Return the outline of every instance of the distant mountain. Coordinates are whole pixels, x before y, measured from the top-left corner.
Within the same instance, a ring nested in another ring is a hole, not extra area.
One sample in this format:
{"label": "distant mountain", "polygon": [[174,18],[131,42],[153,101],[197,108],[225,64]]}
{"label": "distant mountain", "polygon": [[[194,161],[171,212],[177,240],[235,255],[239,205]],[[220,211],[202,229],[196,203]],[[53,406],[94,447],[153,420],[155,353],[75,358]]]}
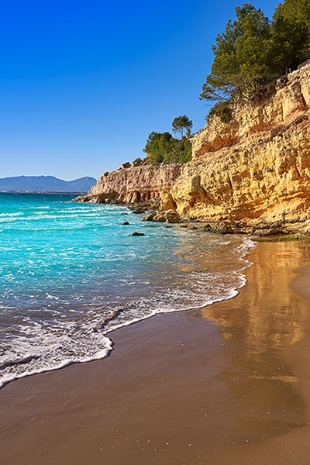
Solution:
{"label": "distant mountain", "polygon": [[91,177],[85,177],[70,181],[65,181],[52,176],[20,176],[14,177],[0,178],[0,192],[58,192],[87,193],[94,184],[96,184],[96,179]]}

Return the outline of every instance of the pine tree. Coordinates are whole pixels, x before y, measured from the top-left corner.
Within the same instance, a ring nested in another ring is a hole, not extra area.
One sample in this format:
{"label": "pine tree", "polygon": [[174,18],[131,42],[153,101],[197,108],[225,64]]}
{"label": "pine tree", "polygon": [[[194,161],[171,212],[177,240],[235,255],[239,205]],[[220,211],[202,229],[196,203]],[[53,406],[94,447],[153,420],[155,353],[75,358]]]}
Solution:
{"label": "pine tree", "polygon": [[310,0],[284,0],[284,2],[279,4],[274,13],[271,34],[272,43],[271,44],[271,55],[275,67],[280,74],[286,71],[296,69],[299,64],[310,58]]}
{"label": "pine tree", "polygon": [[216,43],[213,47],[214,57],[211,72],[207,77],[206,82],[203,87],[201,98],[217,100],[225,100],[229,98],[233,100],[249,100],[254,97],[260,87],[270,79],[266,53],[269,49],[268,42],[270,39],[270,24],[267,18],[261,10],[256,10],[252,4],[246,4],[242,7],[236,7],[236,13],[237,19],[233,22],[229,19],[224,34],[219,34],[216,38]]}

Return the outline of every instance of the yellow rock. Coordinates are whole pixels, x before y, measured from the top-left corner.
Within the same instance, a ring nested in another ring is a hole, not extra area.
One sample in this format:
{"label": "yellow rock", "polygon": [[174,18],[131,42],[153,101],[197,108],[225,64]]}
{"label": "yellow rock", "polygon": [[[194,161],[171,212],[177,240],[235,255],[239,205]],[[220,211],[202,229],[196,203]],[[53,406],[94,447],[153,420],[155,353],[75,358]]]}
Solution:
{"label": "yellow rock", "polygon": [[193,160],[183,166],[181,174],[176,180],[171,192],[171,204],[175,203],[177,212],[182,216],[207,221],[234,221],[254,225],[262,223],[284,222],[288,231],[310,230],[310,110],[310,63],[288,75],[286,83],[276,90],[274,95],[256,105],[250,104],[237,105],[233,110],[233,120],[229,123],[223,123],[215,115],[193,140]]}

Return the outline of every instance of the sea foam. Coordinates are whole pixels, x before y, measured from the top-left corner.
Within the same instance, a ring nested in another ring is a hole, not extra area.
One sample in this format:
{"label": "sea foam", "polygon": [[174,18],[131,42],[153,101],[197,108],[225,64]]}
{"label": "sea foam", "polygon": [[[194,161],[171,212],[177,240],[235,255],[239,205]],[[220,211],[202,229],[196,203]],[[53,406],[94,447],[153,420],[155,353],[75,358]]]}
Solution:
{"label": "sea foam", "polygon": [[[113,348],[108,334],[119,327],[127,326],[161,312],[171,312],[201,307],[234,297],[245,283],[244,269],[251,264],[246,259],[247,250],[254,245],[250,241],[236,236],[217,236],[200,231],[184,230],[177,225],[168,229],[162,224],[151,225],[140,221],[139,216],[120,206],[79,204],[72,202],[72,196],[18,194],[18,195],[0,194],[0,213],[2,233],[0,239],[0,265],[1,279],[0,302],[0,385],[28,375],[61,368],[69,364],[104,358]],[[133,231],[144,231],[143,240],[132,236]],[[128,226],[122,227],[123,213],[127,213]]]}

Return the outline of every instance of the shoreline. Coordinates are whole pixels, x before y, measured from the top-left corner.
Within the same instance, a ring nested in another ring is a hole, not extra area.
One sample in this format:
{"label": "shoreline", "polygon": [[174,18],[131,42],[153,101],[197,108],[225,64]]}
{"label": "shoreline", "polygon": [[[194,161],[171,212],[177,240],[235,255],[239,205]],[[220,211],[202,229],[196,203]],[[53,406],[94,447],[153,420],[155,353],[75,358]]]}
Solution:
{"label": "shoreline", "polygon": [[155,464],[254,464],[308,464],[310,452],[309,438],[310,428],[310,367],[308,354],[310,345],[310,292],[307,284],[310,278],[310,243],[283,242],[279,243],[259,243],[246,257],[254,264],[243,272],[247,275],[247,283],[233,299],[216,303],[203,309],[158,315],[125,328],[109,333],[116,349],[104,360],[75,365],[15,381],[0,391],[1,416],[0,425],[1,442],[0,459],[9,464],[77,465],[107,463],[112,465]]}

